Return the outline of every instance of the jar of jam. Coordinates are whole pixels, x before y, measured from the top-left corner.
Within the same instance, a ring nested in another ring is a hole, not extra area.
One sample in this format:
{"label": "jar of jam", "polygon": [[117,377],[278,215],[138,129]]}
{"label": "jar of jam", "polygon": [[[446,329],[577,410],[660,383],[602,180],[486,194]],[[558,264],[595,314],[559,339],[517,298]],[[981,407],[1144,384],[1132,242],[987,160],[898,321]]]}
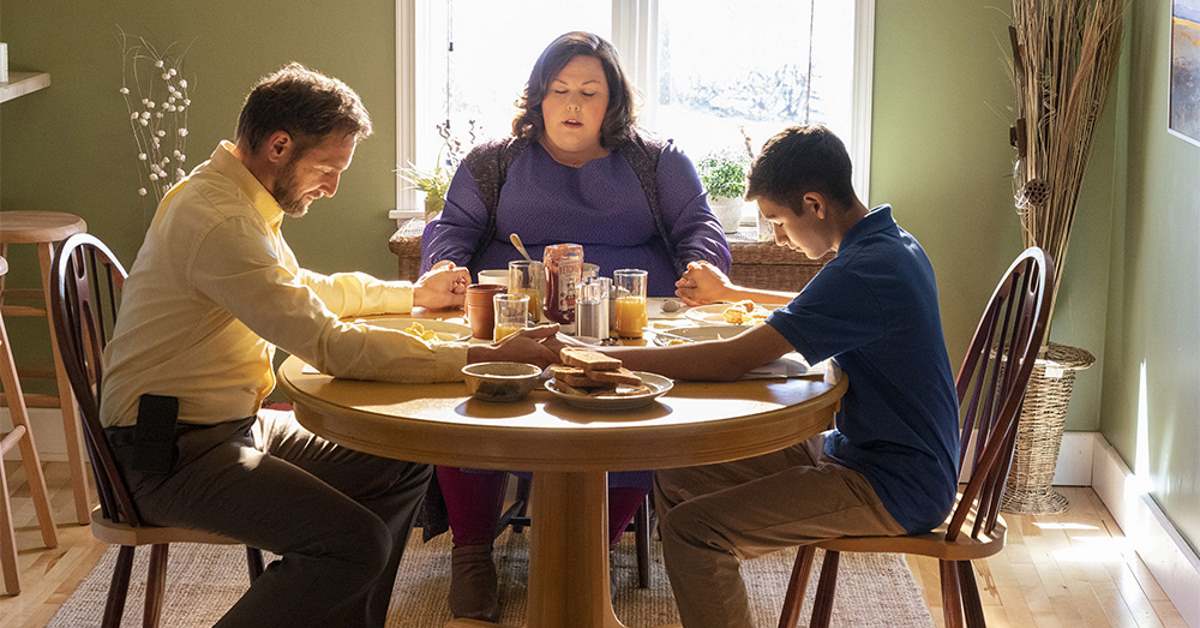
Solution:
{"label": "jar of jam", "polygon": [[578,244],[564,243],[545,246],[543,253],[543,260],[547,273],[547,282],[545,312],[547,318],[558,323],[563,333],[574,334],[576,329],[576,288],[582,276],[584,255],[582,246]]}

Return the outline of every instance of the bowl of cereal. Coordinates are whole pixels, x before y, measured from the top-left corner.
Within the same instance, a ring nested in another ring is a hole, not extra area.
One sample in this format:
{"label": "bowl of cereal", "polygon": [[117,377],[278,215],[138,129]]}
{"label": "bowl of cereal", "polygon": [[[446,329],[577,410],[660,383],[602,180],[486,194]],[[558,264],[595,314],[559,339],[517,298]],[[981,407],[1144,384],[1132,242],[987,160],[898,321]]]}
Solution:
{"label": "bowl of cereal", "polygon": [[497,361],[468,364],[461,369],[468,392],[475,399],[494,402],[508,402],[520,400],[536,387],[542,375],[542,370],[538,365],[516,362]]}

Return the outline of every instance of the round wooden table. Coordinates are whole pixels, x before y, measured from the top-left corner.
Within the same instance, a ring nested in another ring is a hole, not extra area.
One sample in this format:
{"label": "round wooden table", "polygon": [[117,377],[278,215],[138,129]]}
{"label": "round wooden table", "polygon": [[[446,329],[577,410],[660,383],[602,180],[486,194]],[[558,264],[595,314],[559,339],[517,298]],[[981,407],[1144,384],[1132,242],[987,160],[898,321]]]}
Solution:
{"label": "round wooden table", "polygon": [[[535,477],[531,499],[532,528],[527,626],[531,628],[622,627],[611,606],[607,540],[606,471],[657,469],[724,462],[769,453],[803,441],[830,426],[848,382],[835,370],[822,379],[748,380],[731,383],[677,383],[672,391],[647,408],[610,413],[574,408],[539,390],[520,402],[492,403],[469,399],[463,383],[409,385],[336,379],[316,372],[292,356],[279,369],[279,383],[294,403],[297,418],[307,429],[338,444],[363,452],[401,460],[463,467],[534,471]],[[451,621],[450,626],[489,625],[472,621]]]}

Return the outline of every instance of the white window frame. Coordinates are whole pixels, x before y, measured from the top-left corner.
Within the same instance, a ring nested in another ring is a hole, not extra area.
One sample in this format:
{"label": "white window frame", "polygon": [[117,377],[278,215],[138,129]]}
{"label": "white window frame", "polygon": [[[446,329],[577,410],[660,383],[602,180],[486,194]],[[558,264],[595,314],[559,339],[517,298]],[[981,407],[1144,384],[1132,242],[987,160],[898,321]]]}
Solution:
{"label": "white window frame", "polygon": [[[396,38],[396,96],[397,112],[396,159],[398,167],[417,162],[417,133],[422,121],[418,115],[418,94],[437,93],[436,87],[427,83],[419,85],[418,50],[428,50],[428,38],[432,36],[428,24],[418,24],[419,16],[428,12],[418,10],[418,4],[429,6],[433,0],[395,0]],[[854,167],[853,184],[861,199],[869,204],[873,86],[874,20],[876,0],[845,0],[855,4],[852,115],[852,137],[848,148]],[[656,50],[659,0],[612,0],[613,43],[619,50],[631,83],[642,93],[651,93],[648,87],[657,84]],[[423,217],[417,192],[413,190],[397,175],[395,192],[396,208],[389,212],[389,217],[398,220]],[[646,99],[642,113],[646,119],[653,119],[654,99]]]}

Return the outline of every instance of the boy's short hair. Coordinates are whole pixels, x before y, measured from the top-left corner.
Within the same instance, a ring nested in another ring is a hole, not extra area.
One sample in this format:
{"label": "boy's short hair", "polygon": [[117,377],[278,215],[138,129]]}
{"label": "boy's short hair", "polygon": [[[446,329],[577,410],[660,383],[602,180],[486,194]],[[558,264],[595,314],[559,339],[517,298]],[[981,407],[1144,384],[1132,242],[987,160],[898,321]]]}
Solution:
{"label": "boy's short hair", "polygon": [[842,141],[823,124],[790,126],[769,139],[753,162],[748,178],[746,200],[764,197],[796,211],[803,206],[803,195],[809,192],[820,193],[843,205],[854,203],[855,195],[851,181],[852,167],[849,155]]}
{"label": "boy's short hair", "polygon": [[335,131],[355,136],[357,141],[368,137],[372,131],[371,120],[357,93],[343,82],[293,62],[262,78],[248,94],[239,117],[236,136],[239,141],[245,141],[253,152],[274,132],[282,130],[290,134],[302,150],[314,145]]}

